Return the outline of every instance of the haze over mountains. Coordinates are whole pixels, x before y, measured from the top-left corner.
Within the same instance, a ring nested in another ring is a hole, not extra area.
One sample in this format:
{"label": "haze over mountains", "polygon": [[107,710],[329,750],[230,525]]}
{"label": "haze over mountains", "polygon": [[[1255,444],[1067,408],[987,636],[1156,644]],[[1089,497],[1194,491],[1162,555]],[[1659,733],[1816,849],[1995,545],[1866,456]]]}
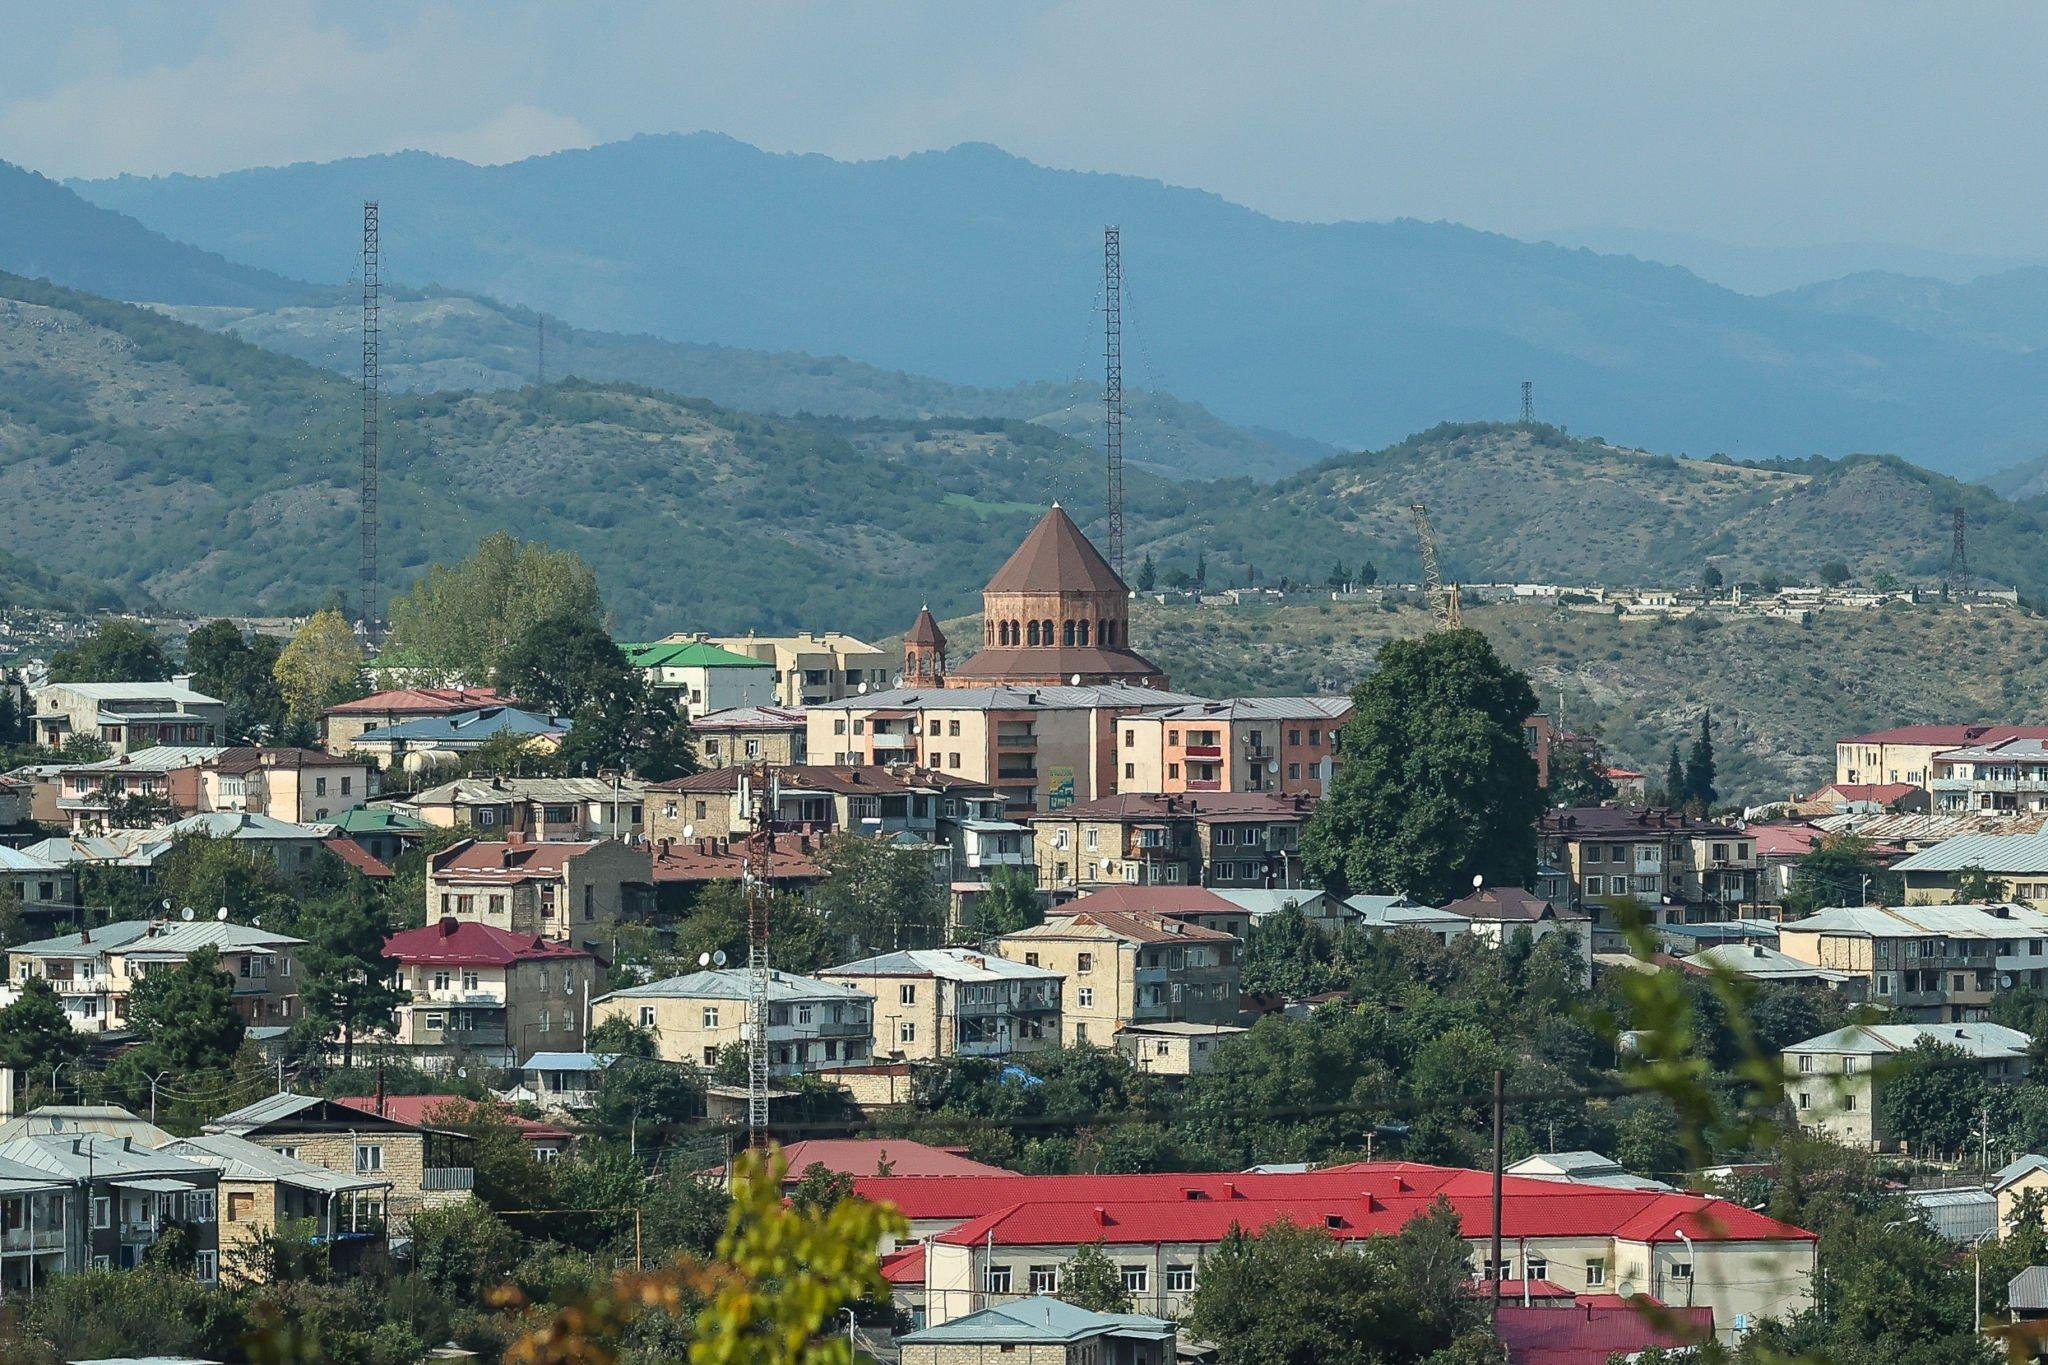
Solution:
{"label": "haze over mountains", "polygon": [[2039,455],[2048,418],[2048,361],[1967,328],[1924,328],[1901,310],[1822,306],[1804,295],[1752,298],[1667,266],[1526,242],[1437,222],[1291,224],[1200,192],[1136,178],[1047,170],[982,144],[864,164],[767,153],[715,134],[654,136],[488,168],[417,153],[192,177],[81,182],[81,193],[174,237],[297,279],[341,280],[354,258],[360,199],[383,202],[388,275],[477,291],[559,315],[580,326],[763,349],[849,355],[872,364],[984,387],[1091,376],[1098,364],[1094,303],[1102,223],[1122,225],[1130,291],[1130,378],[1201,403],[1225,419],[1353,446],[1380,445],[1439,420],[1513,414],[1519,380],[1536,380],[1540,415],[1662,449],[1756,458],[1879,449],[1970,476]]}

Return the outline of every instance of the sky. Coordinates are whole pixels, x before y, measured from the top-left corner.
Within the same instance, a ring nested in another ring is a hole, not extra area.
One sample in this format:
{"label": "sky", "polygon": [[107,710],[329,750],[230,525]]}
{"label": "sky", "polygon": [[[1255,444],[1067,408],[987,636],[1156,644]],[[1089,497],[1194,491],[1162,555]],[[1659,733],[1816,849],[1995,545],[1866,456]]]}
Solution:
{"label": "sky", "polygon": [[2048,255],[2048,178],[2038,173],[2048,132],[2048,5],[1989,3],[1549,3],[1064,0],[732,0],[725,4],[259,0],[0,0],[0,157],[57,176],[199,173],[412,148],[494,163],[649,132],[714,130],[772,149],[864,159],[982,140],[1056,167],[1133,173],[1208,189],[1277,216],[1308,219],[1420,217],[1675,258],[1732,249],[1756,270],[1819,252],[1836,263],[1916,264],[1943,274]]}

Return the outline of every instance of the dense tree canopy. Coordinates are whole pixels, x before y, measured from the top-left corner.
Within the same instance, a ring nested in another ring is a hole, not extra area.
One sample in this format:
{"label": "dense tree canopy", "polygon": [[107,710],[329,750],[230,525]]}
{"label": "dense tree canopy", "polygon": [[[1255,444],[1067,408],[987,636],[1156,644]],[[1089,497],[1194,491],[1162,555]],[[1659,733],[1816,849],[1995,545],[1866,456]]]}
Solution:
{"label": "dense tree canopy", "polygon": [[48,662],[52,682],[110,682],[163,681],[171,676],[171,661],[159,641],[145,628],[125,620],[113,619],[105,620],[92,635],[52,653]]}
{"label": "dense tree canopy", "polygon": [[503,531],[483,539],[473,554],[456,565],[432,565],[410,590],[392,599],[385,655],[451,677],[481,682],[494,676],[509,646],[539,621],[567,618],[601,628],[603,615],[594,571],[572,551],[554,551],[539,543],[523,543]]}
{"label": "dense tree canopy", "polygon": [[343,612],[329,608],[312,615],[279,654],[272,669],[289,718],[303,724],[312,724],[327,707],[364,695],[362,647]]}
{"label": "dense tree canopy", "polygon": [[1302,837],[1303,858],[1310,873],[1340,893],[1405,893],[1437,904],[1465,893],[1477,873],[1490,885],[1526,885],[1536,872],[1535,826],[1543,804],[1535,764],[1524,740],[1523,723],[1537,708],[1528,679],[1502,663],[1479,631],[1458,629],[1385,644],[1376,668],[1353,692],[1353,715],[1340,734],[1344,762]]}

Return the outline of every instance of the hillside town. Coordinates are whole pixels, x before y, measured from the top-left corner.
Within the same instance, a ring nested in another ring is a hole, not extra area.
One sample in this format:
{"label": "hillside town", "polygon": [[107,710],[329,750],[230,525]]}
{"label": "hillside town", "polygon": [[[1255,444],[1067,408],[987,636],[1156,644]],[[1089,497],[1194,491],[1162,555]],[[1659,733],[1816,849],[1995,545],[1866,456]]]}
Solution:
{"label": "hillside town", "polygon": [[[1938,1247],[2000,1263],[1987,1323],[2026,1314],[2048,1188],[2048,1127],[2031,1074],[2048,991],[2048,725],[1917,722],[1840,739],[1833,779],[1781,804],[1736,811],[1715,798],[1711,719],[1661,782],[1622,768],[1538,709],[1497,713],[1486,787],[1526,782],[1519,799],[1428,789],[1429,728],[1483,725],[1475,692],[1441,673],[1488,664],[1477,632],[1449,627],[1410,645],[1450,701],[1400,691],[1392,661],[1353,695],[1205,697],[1177,691],[1129,628],[1130,587],[1057,503],[987,582],[977,640],[955,641],[926,609],[889,652],[841,632],[674,636],[607,648],[669,732],[567,763],[604,715],[564,672],[593,666],[545,620],[494,669],[459,677],[366,659],[344,628],[321,706],[272,729],[214,680],[260,637],[226,621],[188,637],[188,672],[105,676],[160,649],[110,628],[18,671],[6,718],[34,758],[0,777],[6,982],[0,989],[0,1299],[94,1269],[137,1272],[174,1242],[201,1285],[263,1284],[287,1230],[301,1227],[340,1275],[463,1237],[479,1214],[517,1231],[538,1189],[576,1209],[571,1174],[622,1161],[643,1200],[711,1200],[748,1150],[779,1143],[799,1202],[832,1188],[902,1215],[871,1250],[887,1298],[855,1313],[854,1342],[875,1358],[938,1362],[1058,1346],[1066,1360],[1246,1359],[1219,1276],[1256,1274],[1256,1242],[1283,1229],[1398,1256],[1448,1236],[1459,1264],[1443,1314],[1505,1361],[1550,1362],[1776,1341],[1820,1305],[1829,1236],[1768,1188],[1785,1163],[1848,1162]],[[1670,1121],[1681,1095],[1611,1089],[1663,1058],[1770,1070],[1747,1119]],[[1658,998],[1750,1019],[1712,1039],[1658,1012]],[[1532,1030],[1522,1044],[1481,1022],[1503,1010]],[[580,1239],[615,1246],[616,1211]]]}

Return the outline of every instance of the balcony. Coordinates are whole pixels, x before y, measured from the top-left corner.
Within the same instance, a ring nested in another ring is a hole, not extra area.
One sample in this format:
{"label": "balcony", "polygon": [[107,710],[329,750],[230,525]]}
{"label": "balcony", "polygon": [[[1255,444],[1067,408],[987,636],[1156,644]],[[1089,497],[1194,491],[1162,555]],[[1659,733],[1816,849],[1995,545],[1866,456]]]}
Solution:
{"label": "balcony", "polygon": [[969,868],[980,868],[1002,866],[1025,867],[1031,865],[1031,857],[1024,849],[1009,851],[970,851],[964,860]]}
{"label": "balcony", "polygon": [[1195,760],[1220,760],[1223,756],[1222,745],[1202,745],[1190,744],[1185,747],[1184,753],[1188,759]]}
{"label": "balcony", "polygon": [[1223,790],[1223,785],[1220,779],[1189,779],[1185,784],[1186,790],[1193,792],[1217,792]]}
{"label": "balcony", "polygon": [[1000,751],[1018,752],[1035,751],[1037,747],[1037,736],[1033,733],[999,733],[995,737],[996,748]]}
{"label": "balcony", "polygon": [[493,991],[480,990],[466,991],[451,987],[416,990],[411,994],[413,1003],[502,1009],[507,1005],[503,990]]}
{"label": "balcony", "polygon": [[25,1226],[10,1230],[0,1237],[0,1253],[39,1252],[49,1250],[63,1250],[66,1245],[66,1232],[61,1228],[37,1227],[32,1235]]}
{"label": "balcony", "polygon": [[914,740],[910,735],[877,732],[869,737],[872,750],[877,754],[893,754],[900,755],[913,746]]}
{"label": "balcony", "polygon": [[427,1167],[422,1170],[421,1188],[425,1191],[470,1191],[474,1185],[474,1169],[466,1167]]}

